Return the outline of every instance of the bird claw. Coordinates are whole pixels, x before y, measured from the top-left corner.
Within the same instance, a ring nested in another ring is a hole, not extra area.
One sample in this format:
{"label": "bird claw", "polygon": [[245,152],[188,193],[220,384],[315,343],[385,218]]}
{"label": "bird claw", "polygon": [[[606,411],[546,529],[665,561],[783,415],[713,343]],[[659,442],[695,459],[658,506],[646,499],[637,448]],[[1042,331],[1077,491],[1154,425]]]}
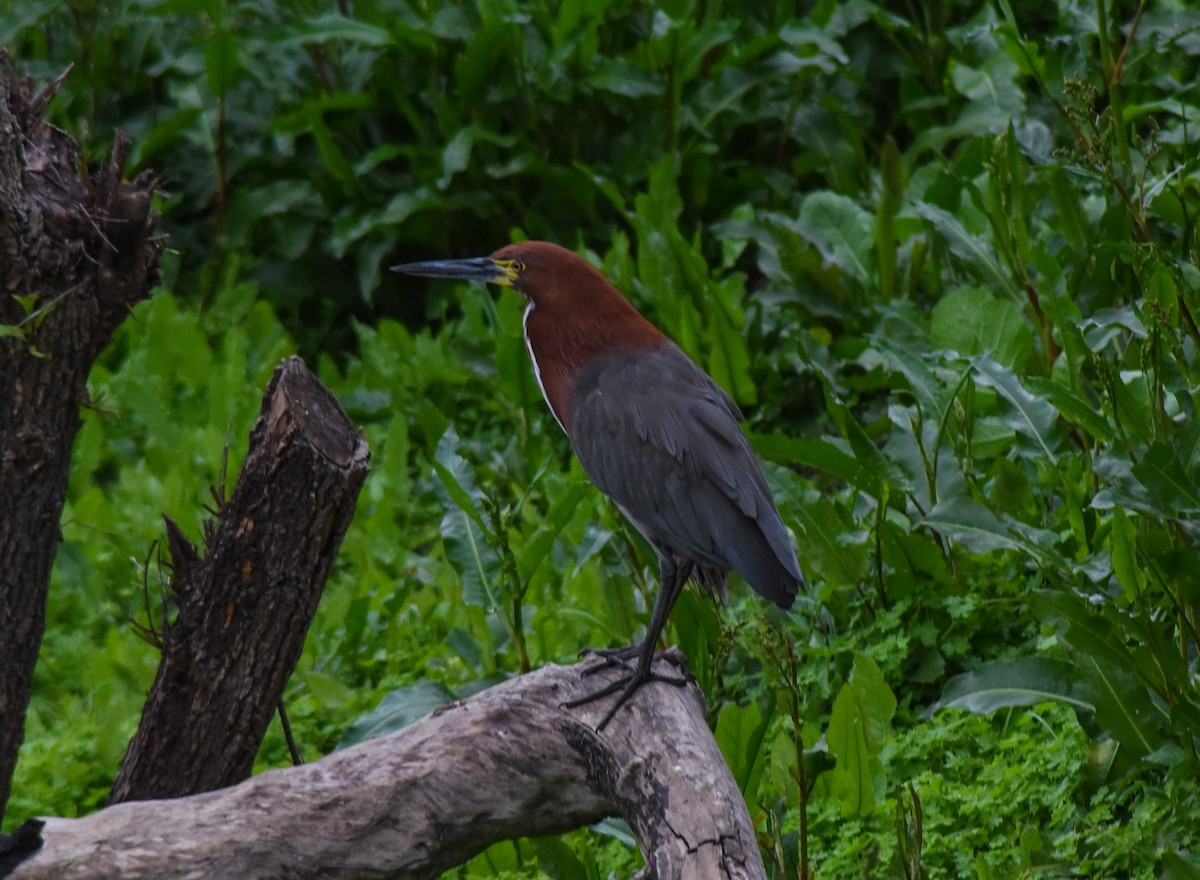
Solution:
{"label": "bird claw", "polygon": [[626,669],[630,668],[628,663],[639,655],[640,646],[636,644],[620,648],[583,648],[578,655],[582,658],[598,657],[603,661],[583,670],[582,675],[587,677],[616,666]]}
{"label": "bird claw", "polygon": [[[619,709],[632,697],[641,686],[649,682],[659,682],[678,687],[686,686],[689,682],[689,677],[667,675],[648,668],[643,671],[639,665],[627,676],[620,678],[593,692],[562,704],[566,708],[574,708],[594,702],[619,692],[618,696],[597,727],[597,731],[603,731]],[[638,654],[638,645],[620,649],[585,649],[584,654],[594,654],[602,658],[603,662],[584,670],[581,675],[585,677],[616,666],[628,669],[630,660]]]}
{"label": "bird claw", "polygon": [[[640,643],[619,648],[583,648],[578,654],[583,659],[595,657],[603,661],[583,670],[581,676],[587,677],[617,666],[629,670],[631,661],[640,656],[642,649]],[[655,660],[662,659],[686,671],[686,664],[682,663],[677,655],[667,652],[655,655]],[[647,680],[665,680],[661,676],[652,672]]]}

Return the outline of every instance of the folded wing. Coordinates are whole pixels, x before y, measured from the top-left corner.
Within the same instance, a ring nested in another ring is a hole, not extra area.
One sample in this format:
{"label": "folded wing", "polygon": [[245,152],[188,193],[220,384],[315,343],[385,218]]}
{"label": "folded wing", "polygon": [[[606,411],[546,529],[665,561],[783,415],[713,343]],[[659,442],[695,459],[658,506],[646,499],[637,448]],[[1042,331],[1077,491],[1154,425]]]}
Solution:
{"label": "folded wing", "polygon": [[667,342],[654,349],[626,349],[596,358],[579,374],[571,395],[572,441],[576,454],[591,479],[656,547],[705,566],[738,571],[759,594],[785,608],[791,607],[802,579],[795,555],[756,457],[736,421],[741,417],[735,403],[674,344]]}

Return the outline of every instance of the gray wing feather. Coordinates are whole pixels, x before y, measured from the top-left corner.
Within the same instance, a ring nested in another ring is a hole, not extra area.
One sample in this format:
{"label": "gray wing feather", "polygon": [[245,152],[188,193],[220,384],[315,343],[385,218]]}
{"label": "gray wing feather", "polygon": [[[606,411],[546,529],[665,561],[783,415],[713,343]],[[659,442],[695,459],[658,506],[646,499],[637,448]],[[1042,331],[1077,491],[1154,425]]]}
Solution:
{"label": "gray wing feather", "polygon": [[652,351],[625,351],[595,359],[579,375],[571,400],[572,445],[590,479],[617,504],[653,545],[708,567],[737,570],[760,594],[788,608],[802,580],[789,539],[755,455],[736,421],[741,415],[733,401],[675,345],[667,343]]}

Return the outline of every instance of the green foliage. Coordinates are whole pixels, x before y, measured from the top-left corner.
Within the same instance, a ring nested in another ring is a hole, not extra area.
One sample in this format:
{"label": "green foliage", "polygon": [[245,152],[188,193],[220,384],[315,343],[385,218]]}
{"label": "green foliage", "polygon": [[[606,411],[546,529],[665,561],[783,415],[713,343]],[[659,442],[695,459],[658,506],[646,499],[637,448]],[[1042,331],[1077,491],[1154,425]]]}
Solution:
{"label": "green foliage", "polygon": [[848,678],[833,701],[826,736],[827,746],[836,763],[826,776],[829,794],[841,801],[843,816],[868,816],[884,796],[886,782],[879,756],[883,743],[890,731],[890,723],[896,707],[896,700],[883,678],[877,665],[867,655],[858,655]]}
{"label": "green foliage", "polygon": [[[651,551],[586,482],[527,369],[518,297],[433,285],[423,298],[380,271],[391,260],[481,255],[515,237],[549,238],[582,250],[742,404],[812,590],[789,616],[766,611],[736,585],[728,612],[688,593],[678,604],[667,637],[683,647],[708,698],[715,735],[746,795],[772,876],[1189,877],[1198,874],[1200,699],[1200,417],[1199,159],[1200,14],[1179,3],[1134,12],[1101,4],[874,3],[748,4],[604,2],[422,4],[390,0],[327,8],[298,3],[44,3],[28,0],[0,13],[0,36],[43,78],[78,62],[52,112],[95,158],[118,123],[167,182],[161,206],[177,252],[164,291],[135,311],[97,367],[75,461],[45,645],[9,821],[37,812],[80,813],[100,803],[156,661],[122,620],[160,613],[154,547],[166,512],[197,537],[210,486],[235,473],[265,379],[281,354],[304,351],[368,436],[374,466],[287,697],[308,757],[409,722],[432,704],[592,646],[628,643],[644,624],[655,579]],[[562,838],[493,846],[456,875],[598,878],[635,869],[628,830],[612,822]],[[285,762],[283,737],[271,730],[259,764]]]}

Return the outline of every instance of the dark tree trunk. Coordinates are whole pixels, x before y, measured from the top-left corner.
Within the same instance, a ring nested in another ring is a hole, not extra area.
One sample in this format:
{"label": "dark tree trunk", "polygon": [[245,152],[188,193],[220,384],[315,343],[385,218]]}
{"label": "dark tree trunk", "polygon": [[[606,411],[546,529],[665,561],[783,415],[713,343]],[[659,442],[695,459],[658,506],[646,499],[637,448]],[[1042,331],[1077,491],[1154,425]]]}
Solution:
{"label": "dark tree trunk", "polygon": [[297,660],[337,550],[353,516],[357,496],[366,476],[369,454],[365,439],[353,426],[334,397],[297,357],[280,364],[268,387],[240,477],[228,502],[206,527],[206,555],[202,558],[170,520],[167,527],[173,567],[171,587],[179,614],[163,635],[162,659],[140,722],[110,793],[109,802],[177,797],[221,788],[247,779],[263,736]]}
{"label": "dark tree trunk", "polygon": [[129,141],[118,134],[110,164],[80,178],[76,146],[66,134],[39,118],[58,86],[58,80],[34,95],[31,80],[17,76],[5,51],[0,49],[0,532],[0,820],[9,795],[44,624],[50,570],[60,538],[60,517],[66,494],[71,448],[80,424],[79,406],[87,400],[86,380],[93,362],[135,303],[147,297],[157,278],[159,246],[151,237],[157,218],[151,211],[152,176],[143,173],[130,185],[121,182]]}

